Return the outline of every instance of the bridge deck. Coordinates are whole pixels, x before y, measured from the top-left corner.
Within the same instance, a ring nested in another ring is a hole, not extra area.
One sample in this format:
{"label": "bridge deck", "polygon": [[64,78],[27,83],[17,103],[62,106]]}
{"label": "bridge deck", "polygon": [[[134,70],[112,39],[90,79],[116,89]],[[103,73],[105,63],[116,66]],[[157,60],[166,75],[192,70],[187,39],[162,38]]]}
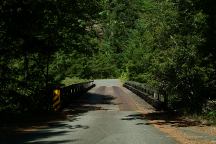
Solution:
{"label": "bridge deck", "polygon": [[[17,136],[8,138],[4,138],[1,142],[6,143],[32,143],[49,144],[47,143],[58,144],[64,143],[73,144],[154,144],[158,143],[163,144],[174,144],[179,142],[186,143],[192,141],[185,141],[183,142],[177,138],[179,137],[174,135],[174,137],[178,139],[178,142],[174,138],[169,135],[164,133],[153,125],[148,119],[160,117],[160,114],[152,115],[148,113],[154,112],[154,108],[137,96],[122,86],[119,80],[96,80],[95,82],[97,86],[89,91],[88,93],[82,96],[77,96],[68,108],[64,109],[64,113],[67,115],[67,119],[59,121],[50,122],[45,126]],[[177,127],[177,124],[185,124],[185,122],[166,121],[165,117],[165,123],[168,122]],[[216,140],[214,136],[205,137],[212,141]],[[158,122],[159,128],[163,124],[162,121]],[[181,127],[182,131],[188,131],[187,129]],[[203,139],[201,143],[204,143]]]}

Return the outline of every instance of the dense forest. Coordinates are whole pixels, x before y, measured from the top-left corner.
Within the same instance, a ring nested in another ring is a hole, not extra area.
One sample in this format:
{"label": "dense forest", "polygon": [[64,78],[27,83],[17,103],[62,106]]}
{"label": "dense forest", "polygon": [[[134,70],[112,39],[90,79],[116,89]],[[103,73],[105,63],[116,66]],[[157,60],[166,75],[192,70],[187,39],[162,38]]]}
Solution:
{"label": "dense forest", "polygon": [[97,0],[26,0],[1,0],[0,7],[0,92],[0,111],[16,111],[14,112],[41,110],[49,109],[48,100],[48,90],[54,85],[58,84],[67,77],[73,77],[81,79],[114,78],[118,78],[145,83],[151,86],[159,89],[165,92],[169,95],[170,105],[174,107],[183,106],[187,112],[200,112],[208,99],[216,99],[216,12],[214,0]]}

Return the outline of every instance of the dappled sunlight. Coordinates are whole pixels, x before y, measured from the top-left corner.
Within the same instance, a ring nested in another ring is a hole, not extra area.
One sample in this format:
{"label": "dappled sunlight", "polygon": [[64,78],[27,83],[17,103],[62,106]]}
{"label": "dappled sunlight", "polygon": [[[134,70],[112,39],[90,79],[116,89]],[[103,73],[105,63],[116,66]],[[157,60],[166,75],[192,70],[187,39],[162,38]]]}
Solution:
{"label": "dappled sunlight", "polygon": [[[206,124],[204,124],[199,121],[194,120],[186,119],[181,118],[178,113],[173,112],[169,112],[157,111],[155,112],[143,114],[142,113],[138,114],[129,115],[126,117],[122,118],[122,120],[147,120],[149,121],[144,123],[143,124],[148,125],[154,124],[161,125],[169,125],[173,127],[183,127],[198,126],[203,127],[201,126],[206,126]],[[143,125],[141,123],[137,123],[137,125]]]}

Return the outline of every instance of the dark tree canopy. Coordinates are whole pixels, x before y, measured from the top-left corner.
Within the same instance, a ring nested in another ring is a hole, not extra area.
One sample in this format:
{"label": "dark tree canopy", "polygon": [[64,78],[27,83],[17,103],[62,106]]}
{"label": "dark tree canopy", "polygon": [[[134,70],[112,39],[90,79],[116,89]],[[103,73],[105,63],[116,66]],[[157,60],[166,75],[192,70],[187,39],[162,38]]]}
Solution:
{"label": "dark tree canopy", "polygon": [[183,106],[189,112],[200,111],[208,99],[215,99],[216,89],[216,12],[214,0],[99,0],[28,0],[2,0],[0,4],[0,87],[0,111],[24,111],[42,109],[49,109],[49,98],[48,89],[68,77],[75,77],[79,79],[112,78],[120,78],[144,83],[162,90],[168,93],[171,107]]}

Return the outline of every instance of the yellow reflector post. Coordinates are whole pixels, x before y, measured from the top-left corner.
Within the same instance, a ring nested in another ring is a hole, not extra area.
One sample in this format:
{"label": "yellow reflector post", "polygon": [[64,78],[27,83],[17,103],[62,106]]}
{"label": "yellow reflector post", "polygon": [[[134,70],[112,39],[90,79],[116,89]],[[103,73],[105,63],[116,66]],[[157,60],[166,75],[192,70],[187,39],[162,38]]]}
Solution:
{"label": "yellow reflector post", "polygon": [[53,107],[55,111],[58,111],[59,110],[61,105],[60,104],[61,100],[60,102],[60,90],[61,89],[57,88],[53,90]]}

